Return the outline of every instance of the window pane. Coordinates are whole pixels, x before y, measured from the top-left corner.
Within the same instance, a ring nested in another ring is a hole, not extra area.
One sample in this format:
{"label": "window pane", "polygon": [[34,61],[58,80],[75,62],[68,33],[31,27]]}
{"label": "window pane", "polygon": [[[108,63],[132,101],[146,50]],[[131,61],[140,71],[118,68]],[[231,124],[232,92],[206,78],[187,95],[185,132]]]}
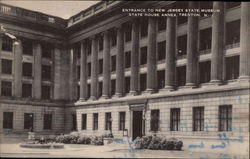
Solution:
{"label": "window pane", "polygon": [[3,128],[6,129],[12,129],[13,127],[13,112],[3,112]]}
{"label": "window pane", "polygon": [[44,129],[50,129],[48,130],[52,129],[52,114],[44,114]]}

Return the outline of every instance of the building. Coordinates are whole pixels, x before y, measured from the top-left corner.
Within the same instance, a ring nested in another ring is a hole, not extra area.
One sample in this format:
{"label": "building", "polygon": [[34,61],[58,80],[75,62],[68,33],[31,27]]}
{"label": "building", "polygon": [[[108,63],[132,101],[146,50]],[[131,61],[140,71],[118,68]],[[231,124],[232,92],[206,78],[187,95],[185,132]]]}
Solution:
{"label": "building", "polygon": [[[19,45],[13,45],[12,41],[2,34],[1,45],[1,120],[0,125],[3,136],[11,134],[22,134],[32,128],[39,134],[53,134],[66,133],[75,130],[88,134],[94,134],[99,135],[112,132],[114,136],[120,138],[127,133],[130,139],[143,135],[154,134],[182,138],[187,145],[204,143],[209,150],[214,146],[230,141],[232,146],[226,145],[226,151],[235,151],[236,146],[241,153],[248,153],[249,127],[249,92],[250,60],[250,2],[201,2],[149,1],[145,2],[113,1],[102,1],[79,13],[66,20],[56,17],[12,6],[1,4],[1,24],[11,33],[17,37]],[[205,17],[188,16],[166,17],[141,17],[131,16],[124,10],[129,8],[196,9],[194,8],[220,10],[220,12],[206,13]]]}

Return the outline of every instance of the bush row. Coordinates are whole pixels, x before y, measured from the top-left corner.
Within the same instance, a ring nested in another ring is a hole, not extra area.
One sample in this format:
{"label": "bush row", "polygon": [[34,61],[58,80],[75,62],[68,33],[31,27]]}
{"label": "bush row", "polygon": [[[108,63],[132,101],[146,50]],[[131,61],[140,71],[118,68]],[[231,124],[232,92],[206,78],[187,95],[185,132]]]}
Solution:
{"label": "bush row", "polygon": [[171,138],[167,139],[162,137],[154,136],[143,136],[142,138],[138,137],[134,140],[135,146],[135,148],[140,149],[144,149],[161,150],[181,150],[183,145],[183,142],[180,140],[175,138]]}

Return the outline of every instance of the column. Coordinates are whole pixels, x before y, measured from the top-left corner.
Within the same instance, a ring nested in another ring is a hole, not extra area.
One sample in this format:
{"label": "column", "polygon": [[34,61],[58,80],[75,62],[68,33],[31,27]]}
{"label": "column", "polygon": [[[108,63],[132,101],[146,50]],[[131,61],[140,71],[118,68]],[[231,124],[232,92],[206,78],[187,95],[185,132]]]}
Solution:
{"label": "column", "polygon": [[[188,19],[188,28],[187,33],[188,31],[187,38],[187,64],[186,71],[187,69],[186,76],[186,86],[191,87],[193,87],[197,85],[197,79],[198,61],[198,53],[199,55],[198,48],[198,23],[199,17],[189,16]],[[198,8],[198,3],[193,1],[191,2],[190,0],[189,4],[189,8],[192,9]]]}
{"label": "column", "polygon": [[157,86],[157,82],[156,61],[156,35],[157,37],[156,30],[157,32],[156,23],[156,18],[154,18],[150,17],[148,23],[148,44],[147,61],[147,90],[145,90],[149,93],[154,93],[155,90]]}
{"label": "column", "polygon": [[111,82],[111,78],[110,61],[110,40],[109,33],[110,32],[106,31],[104,33],[104,42],[103,59],[103,87],[102,98],[106,99],[110,97],[111,84],[110,80]]}
{"label": "column", "polygon": [[41,68],[42,62],[41,57],[42,55],[41,44],[37,42],[36,42],[34,43],[33,44],[33,48],[34,64],[34,74],[33,91],[33,95],[35,99],[41,99],[41,70],[42,72]]}
{"label": "column", "polygon": [[[1,77],[2,67],[1,61],[2,59],[1,60],[2,48],[2,35],[0,32],[0,77]],[[1,95],[1,78],[0,79],[0,97]]]}
{"label": "column", "polygon": [[81,43],[81,58],[80,65],[81,63],[80,68],[80,99],[81,101],[85,101],[87,97],[87,47],[86,43],[82,42]]}
{"label": "column", "polygon": [[21,40],[18,40],[18,44],[13,44],[14,61],[14,96],[17,97],[21,97],[22,95],[22,81],[21,83],[22,77],[22,44]]}
{"label": "column", "polygon": [[223,56],[224,34],[224,2],[213,2],[213,9],[220,9],[220,12],[217,12],[213,13],[212,20],[212,45],[211,52],[212,50],[211,63],[211,80],[210,82],[215,84],[219,84],[222,82],[223,72]]}
{"label": "column", "polygon": [[139,57],[139,24],[138,19],[134,19],[132,25],[132,37],[131,46],[132,44],[131,53],[131,68],[130,89],[130,94],[133,95],[137,95],[139,91]]}
{"label": "column", "polygon": [[166,58],[165,63],[166,61],[165,70],[165,88],[163,89],[169,90],[173,90],[173,89],[175,85],[175,66],[176,68],[175,59],[175,55],[176,49],[175,51],[176,43],[176,18],[174,17],[167,17],[166,40]]}
{"label": "column", "polygon": [[90,100],[95,100],[97,99],[98,91],[97,93],[98,87],[98,74],[97,69],[98,71],[97,65],[98,67],[98,62],[97,45],[97,40],[95,36],[91,37],[92,44],[90,45],[92,45],[91,52],[91,93]]}
{"label": "column", "polygon": [[242,79],[247,79],[245,80],[249,81],[250,73],[250,3],[248,2],[241,2],[241,19],[240,44],[241,51],[240,54],[240,72],[239,79],[244,80]]}
{"label": "column", "polygon": [[121,25],[117,29],[117,48],[116,65],[116,91],[115,95],[118,97],[119,97],[123,96],[124,90],[124,33]]}
{"label": "column", "polygon": [[69,76],[70,74],[69,81],[69,92],[70,92],[69,96],[70,100],[76,100],[77,95],[76,93],[77,89],[77,85],[76,81],[77,83],[76,74],[76,58],[77,58],[73,48],[71,48],[70,51],[70,72]]}
{"label": "column", "polygon": [[60,44],[56,44],[54,50],[54,92],[53,90],[54,95],[53,96],[55,100],[57,100],[62,99],[61,94],[61,78],[62,80],[61,71],[61,49],[59,45]]}

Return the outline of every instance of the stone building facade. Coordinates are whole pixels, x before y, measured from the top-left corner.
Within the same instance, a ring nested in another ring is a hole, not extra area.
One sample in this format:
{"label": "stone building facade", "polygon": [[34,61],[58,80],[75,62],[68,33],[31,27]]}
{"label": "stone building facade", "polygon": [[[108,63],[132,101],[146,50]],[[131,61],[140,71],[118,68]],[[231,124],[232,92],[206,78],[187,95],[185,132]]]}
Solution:
{"label": "stone building facade", "polygon": [[[83,133],[100,135],[112,132],[116,138],[120,138],[127,134],[130,140],[138,136],[153,134],[184,139],[186,145],[196,145],[204,142],[206,149],[214,149],[229,139],[232,144],[226,143],[226,150],[235,151],[235,147],[241,147],[241,152],[246,153],[249,149],[248,145],[249,133],[249,92],[250,60],[250,2],[199,2],[149,1],[144,3],[124,1],[104,1],[98,3],[66,20],[56,17],[2,4],[0,18],[2,23],[8,31],[17,37],[19,45],[15,45],[6,37],[2,34],[1,42],[2,48],[0,55],[1,63],[1,120],[0,125],[2,134],[8,134],[27,131],[31,127],[37,132],[51,134],[66,133],[76,130]],[[131,17],[122,9],[135,8],[140,8],[172,9],[195,8],[220,10],[220,12],[209,13],[204,17]]]}

